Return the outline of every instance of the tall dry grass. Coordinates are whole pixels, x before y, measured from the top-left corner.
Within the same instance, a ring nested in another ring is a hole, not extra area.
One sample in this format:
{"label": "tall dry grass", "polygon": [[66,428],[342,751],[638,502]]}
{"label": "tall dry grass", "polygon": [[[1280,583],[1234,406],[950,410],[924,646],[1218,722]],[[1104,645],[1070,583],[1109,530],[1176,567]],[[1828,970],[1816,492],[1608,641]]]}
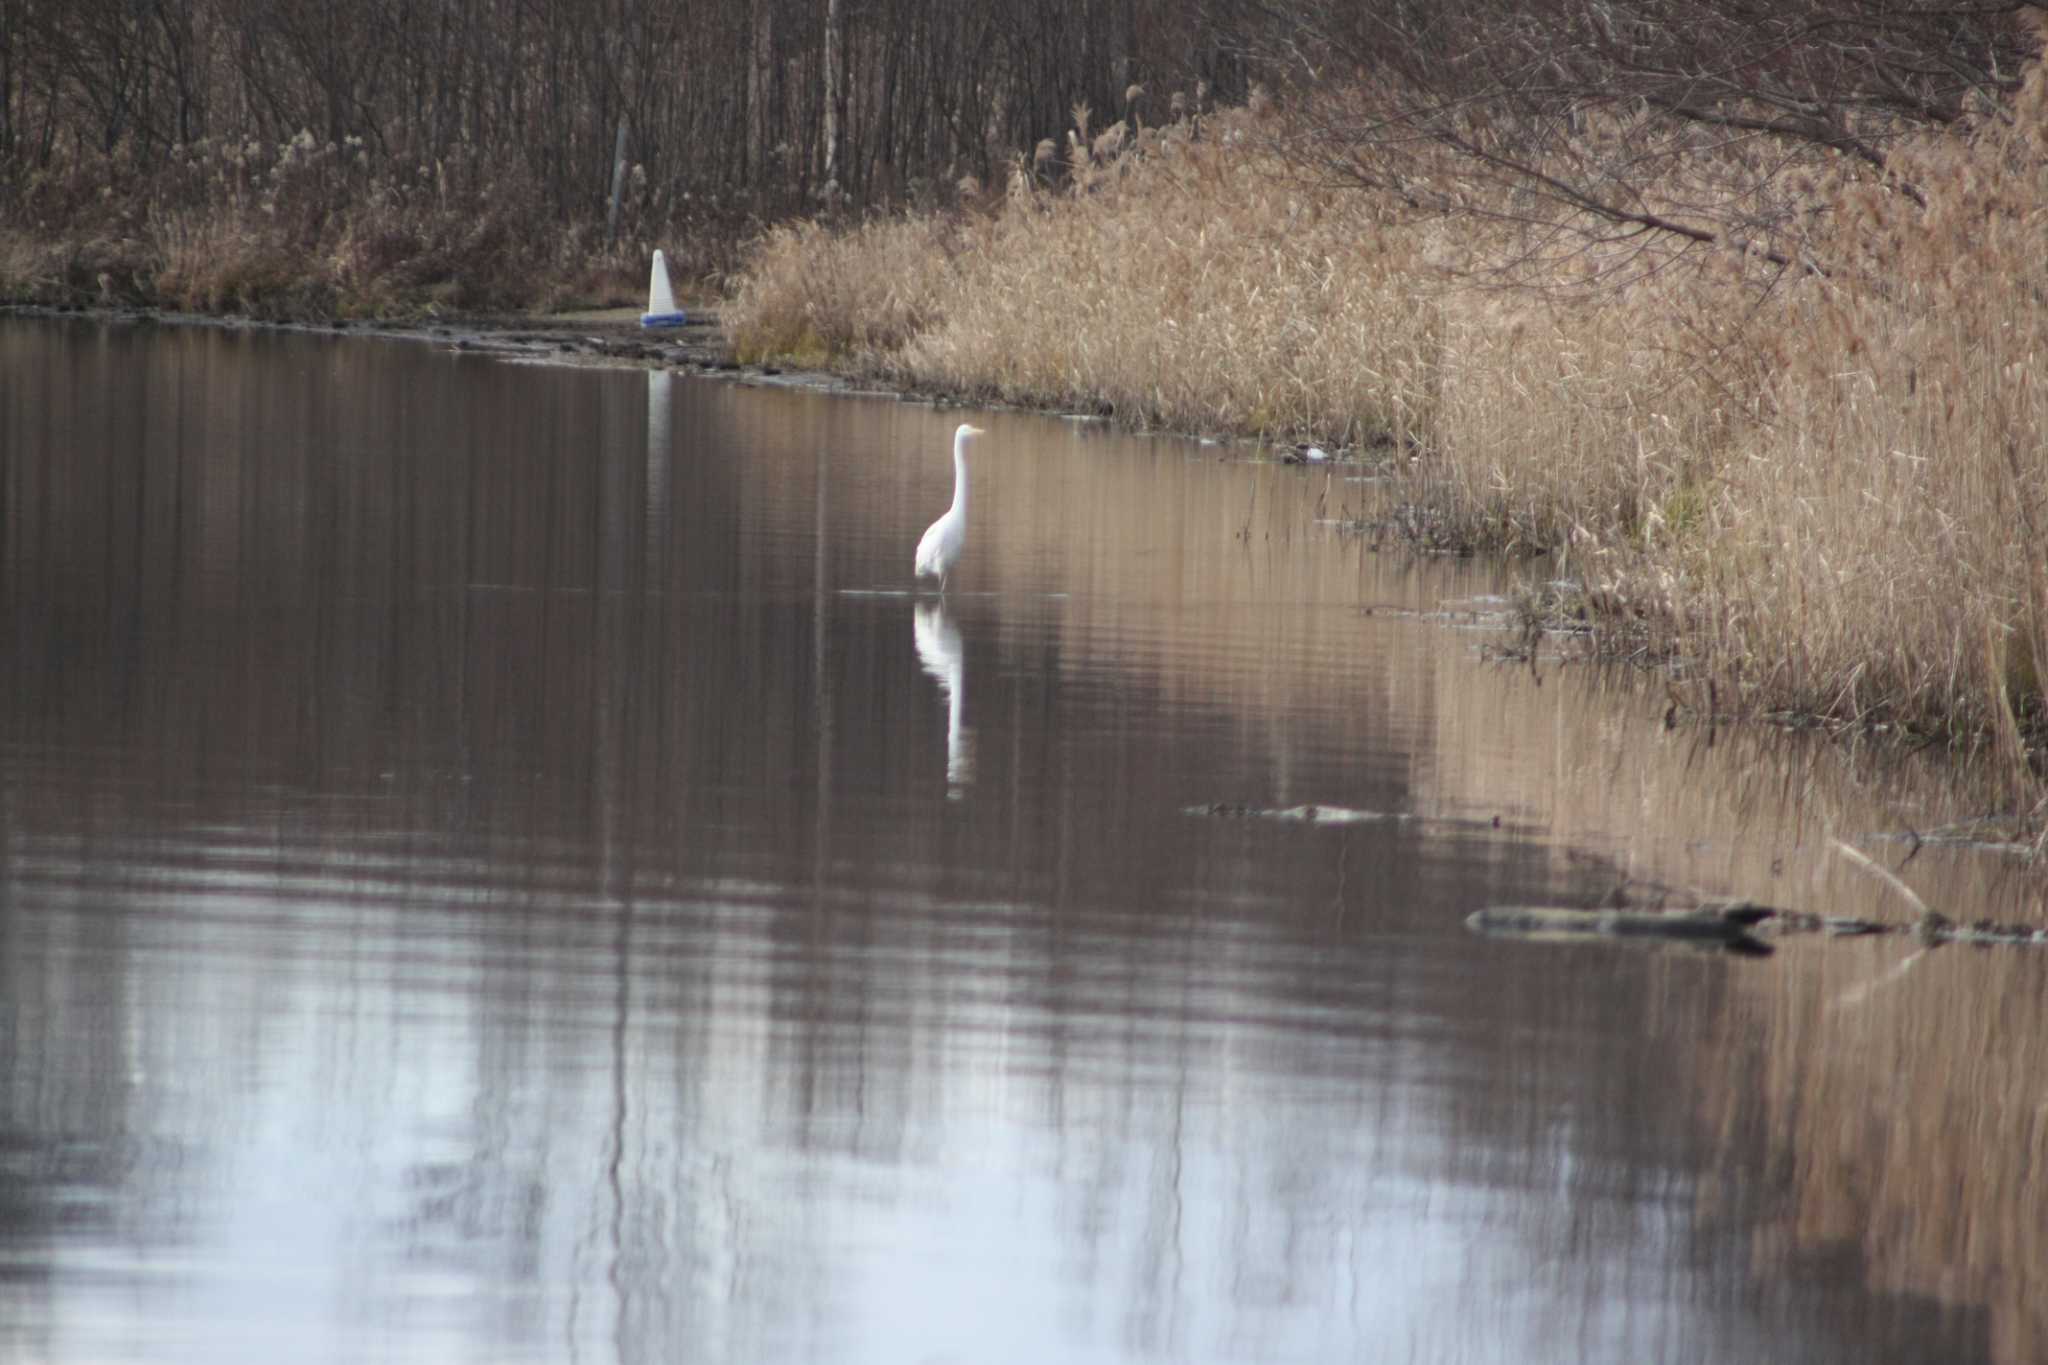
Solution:
{"label": "tall dry grass", "polygon": [[1688,566],[1687,595],[1702,604],[1694,619],[1714,652],[1760,699],[1782,694],[1829,714],[1894,715],[1990,738],[2017,759],[2022,730],[2040,724],[2048,614],[2048,486],[2048,81],[2037,67],[2006,124],[1995,124],[1972,139],[1927,138],[1898,150],[1894,165],[1929,198],[1925,213],[1864,179],[1829,188],[1830,213],[1815,246],[1840,268],[1788,291],[1761,323],[1752,345],[1767,361],[1756,420],[1739,453],[1719,468],[1706,536]]}
{"label": "tall dry grass", "polygon": [[[1557,236],[1569,249],[1536,250],[1516,204],[1491,214],[1421,216],[1388,194],[1307,182],[1271,151],[1260,112],[1247,108],[1158,129],[1091,135],[1082,114],[1064,149],[1017,161],[1006,194],[951,221],[899,221],[849,232],[787,228],[761,244],[740,277],[727,318],[762,351],[795,337],[851,366],[989,399],[1111,412],[1130,422],[1198,432],[1333,441],[1385,452],[1431,523],[1472,544],[1552,549],[1609,611],[1664,631],[1725,704],[1909,729],[2002,750],[2017,784],[2028,783],[2025,749],[2042,736],[2048,632],[2048,82],[2038,68],[2001,117],[1899,146],[1890,169],[1921,188],[1925,211],[1850,164],[1792,183],[1810,227],[1799,249],[1825,273],[1788,272],[1731,249]],[[1730,176],[1723,147],[1669,172],[1671,197],[1697,203]]]}
{"label": "tall dry grass", "polygon": [[1257,116],[1244,113],[1129,135],[1123,122],[1091,137],[1084,108],[1067,144],[1068,188],[1057,196],[1042,186],[1040,164],[1014,166],[1001,211],[977,238],[975,251],[950,269],[934,325],[910,340],[887,363],[906,377],[1013,402],[1106,410],[1135,423],[1194,431],[1405,444],[1424,438],[1442,380],[1444,317],[1423,283],[1419,243],[1365,200],[1295,186],[1251,142]]}
{"label": "tall dry grass", "polygon": [[734,306],[728,310],[727,329],[736,354],[746,362],[772,355],[816,363],[838,356],[891,354],[926,330],[936,320],[950,262],[972,247],[972,225],[933,215],[879,219],[842,231],[804,221],[770,229],[752,248],[749,271],[737,281]]}

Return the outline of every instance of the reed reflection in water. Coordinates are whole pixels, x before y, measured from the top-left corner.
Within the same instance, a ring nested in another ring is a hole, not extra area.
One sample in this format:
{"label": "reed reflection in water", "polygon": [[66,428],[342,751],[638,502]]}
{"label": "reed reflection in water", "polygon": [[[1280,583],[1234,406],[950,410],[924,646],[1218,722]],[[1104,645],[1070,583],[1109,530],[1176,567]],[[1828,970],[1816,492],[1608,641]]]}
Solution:
{"label": "reed reflection in water", "polygon": [[[1420,615],[1502,585],[1487,565],[1419,563],[1331,535],[1314,512],[1356,490],[1072,423],[994,415],[970,556],[946,604],[910,600],[907,570],[946,416],[920,408],[619,373],[517,368],[419,347],[306,337],[0,322],[5,697],[0,710],[0,1341],[13,1356],[56,1359],[1112,1360],[1970,1358],[1988,1341],[1981,1301],[1951,1303],[1849,1244],[1807,1255],[1773,1137],[1716,1107],[1756,1079],[1724,1063],[1811,967],[1474,943],[1460,926],[1475,904],[1596,896],[1616,865],[1722,835],[1732,819],[1665,753],[1656,799],[1698,799],[1700,823],[1649,827],[1586,753],[1619,752],[1613,710],[1475,663],[1472,638]],[[1414,816],[1334,829],[1195,818],[1189,806],[1314,801]]]}

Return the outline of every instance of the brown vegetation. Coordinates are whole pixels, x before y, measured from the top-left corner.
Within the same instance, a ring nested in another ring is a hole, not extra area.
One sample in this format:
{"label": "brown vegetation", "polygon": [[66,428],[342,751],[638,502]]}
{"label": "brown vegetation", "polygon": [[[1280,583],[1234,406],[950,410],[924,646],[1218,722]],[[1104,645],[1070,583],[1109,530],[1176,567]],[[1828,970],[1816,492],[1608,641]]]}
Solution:
{"label": "brown vegetation", "polygon": [[[1521,179],[1473,174],[1469,150],[1424,139],[1401,144],[1399,183],[1338,175],[1304,151],[1302,115],[1247,109],[1154,127],[1127,119],[1095,134],[1083,108],[1063,148],[1013,162],[1004,199],[945,222],[905,217],[842,236],[805,228],[771,236],[741,280],[728,318],[741,345],[766,351],[799,334],[856,365],[993,399],[1110,411],[1137,424],[1348,444],[1389,455],[1411,495],[1465,542],[1555,550],[1610,618],[1646,623],[1682,650],[1722,703],[1995,744],[2027,784],[2026,744],[2041,731],[2048,592],[2039,531],[2048,525],[2048,254],[2039,249],[2048,199],[2048,80],[2035,64],[2001,105],[1885,131],[1880,163],[1767,131],[1666,145],[1625,187],[1645,219],[1700,226],[1698,233],[1633,226]],[[1555,184],[1641,149],[1643,111],[1582,109]],[[1762,187],[1783,204],[1769,215],[1704,212]],[[1356,85],[1330,97],[1362,108],[1377,96]]]}
{"label": "brown vegetation", "polygon": [[[447,165],[377,158],[355,140],[323,145],[305,133],[278,144],[197,142],[145,175],[123,151],[29,181],[21,217],[0,227],[0,295],[17,300],[147,305],[266,318],[393,317],[433,309],[490,310],[581,301],[637,302],[644,287],[645,259],[637,233],[610,250],[592,224],[551,234],[533,231],[539,210],[533,187],[512,176],[461,194]],[[628,222],[637,228],[643,204],[628,200]]]}
{"label": "brown vegetation", "polygon": [[[741,352],[824,358],[985,397],[1111,412],[1132,423],[1340,443],[1387,460],[1440,539],[1559,551],[1585,602],[1679,644],[1720,702],[1995,744],[2018,779],[2043,725],[2048,656],[2047,488],[2048,364],[2048,108],[2034,4],[1959,11],[1903,0],[1751,6],[1672,0],[1347,6],[1319,0],[1218,0],[1196,7],[1047,0],[999,6],[715,4],[681,12],[655,0],[539,7],[489,0],[436,10],[188,0],[132,11],[117,0],[0,3],[0,294],[302,316],[637,301],[649,249],[663,245],[684,281],[718,274],[747,226],[795,212],[817,216],[758,236],[729,313]],[[607,225],[619,127],[629,169],[616,224]],[[1258,74],[1278,93],[1218,112]]]}
{"label": "brown vegetation", "polygon": [[878,204],[949,202],[962,175],[986,176],[1004,152],[1055,129],[1072,99],[1102,99],[1134,82],[1206,79],[1241,92],[1240,67],[1189,6],[1118,0],[1019,0],[988,6],[869,0],[856,7],[800,0],[593,0],[316,4],[303,0],[0,0],[0,298],[49,302],[131,301],[292,316],[637,297],[650,250],[660,245],[683,279],[710,279],[754,225],[795,212],[839,213]]}

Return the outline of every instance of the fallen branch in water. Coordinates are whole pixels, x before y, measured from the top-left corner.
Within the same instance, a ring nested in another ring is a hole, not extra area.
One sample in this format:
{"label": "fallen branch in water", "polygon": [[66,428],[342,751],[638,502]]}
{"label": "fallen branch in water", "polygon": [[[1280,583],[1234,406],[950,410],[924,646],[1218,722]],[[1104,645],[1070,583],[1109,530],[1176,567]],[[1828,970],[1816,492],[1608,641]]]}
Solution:
{"label": "fallen branch in water", "polygon": [[1760,956],[1772,950],[1751,931],[1781,912],[1748,902],[1726,902],[1678,910],[1646,910],[1611,908],[1589,910],[1534,906],[1500,906],[1479,910],[1466,919],[1468,927],[1480,934],[1551,940],[1599,937],[1661,940],[1719,947]]}
{"label": "fallen branch in water", "polygon": [[1183,808],[1185,814],[1216,818],[1256,819],[1309,824],[1348,824],[1410,821],[1415,818],[1409,813],[1376,811],[1338,806],[1307,804],[1284,808],[1265,808],[1220,802]]}
{"label": "fallen branch in water", "polygon": [[[2048,945],[2048,928],[1983,920],[1963,926],[1930,907],[1897,875],[1839,839],[1834,846],[1848,858],[1882,880],[1916,910],[1917,919],[1909,923],[1848,916],[1828,916],[1740,900],[1705,900],[1680,908],[1626,906],[1620,885],[1610,895],[1616,903],[1596,908],[1552,906],[1495,906],[1470,914],[1466,926],[1484,935],[1549,940],[1599,939],[1686,943],[1763,956],[1772,950],[1766,939],[1805,933],[1841,937],[1915,934],[1928,947],[1954,943],[1978,946]],[[1280,808],[1218,802],[1184,807],[1183,814],[1208,818],[1239,819],[1316,826],[1414,824],[1437,828],[1503,830],[1501,819],[1438,817],[1312,803]],[[1677,894],[1674,888],[1659,888],[1662,893]]]}
{"label": "fallen branch in water", "polygon": [[1481,934],[1548,940],[1597,938],[1649,940],[1720,946],[1757,955],[1771,951],[1763,937],[1813,933],[1841,937],[1912,934],[1930,947],[1953,943],[1980,946],[2048,945],[2048,928],[1983,921],[1964,926],[1929,908],[1911,925],[1853,917],[1825,916],[1736,900],[1673,910],[1523,906],[1487,907],[1467,917],[1467,927]]}
{"label": "fallen branch in water", "polygon": [[1498,815],[1490,819],[1422,816],[1409,812],[1391,812],[1314,803],[1282,808],[1270,808],[1222,802],[1184,807],[1183,814],[1208,818],[1239,819],[1312,825],[1425,824],[1433,828],[1487,829],[1496,830],[1507,828]]}

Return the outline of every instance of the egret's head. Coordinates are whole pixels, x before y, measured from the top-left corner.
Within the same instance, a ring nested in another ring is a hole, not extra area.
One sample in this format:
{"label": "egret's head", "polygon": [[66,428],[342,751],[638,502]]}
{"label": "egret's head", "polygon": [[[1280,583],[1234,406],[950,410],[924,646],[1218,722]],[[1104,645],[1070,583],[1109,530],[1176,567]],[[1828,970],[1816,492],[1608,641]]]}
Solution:
{"label": "egret's head", "polygon": [[963,440],[971,440],[986,434],[984,429],[976,427],[970,424],[962,423],[956,431],[956,439]]}

